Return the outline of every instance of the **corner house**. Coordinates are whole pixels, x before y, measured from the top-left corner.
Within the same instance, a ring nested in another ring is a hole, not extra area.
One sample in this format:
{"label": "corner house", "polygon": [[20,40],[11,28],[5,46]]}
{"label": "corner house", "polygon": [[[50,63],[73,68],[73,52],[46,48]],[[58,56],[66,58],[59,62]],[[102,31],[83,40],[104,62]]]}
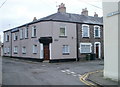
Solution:
{"label": "corner house", "polygon": [[5,31],[4,32],[4,56],[8,56],[18,58],[34,59],[38,59],[39,61],[48,60],[51,62],[54,61],[74,60],[77,60],[81,58],[84,58],[86,54],[90,53],[94,53],[96,54],[96,58],[101,58],[103,57],[102,52],[103,54],[103,27],[102,18],[98,17],[99,16],[95,13],[94,17],[88,16],[88,13],[87,8],[83,9],[81,13],[81,16],[80,14],[76,14],[66,13],[66,8],[64,4],[62,3],[63,4],[59,5],[58,12],[54,14],[48,16],[37,20],[35,17],[32,22],[25,24],[9,30]]}

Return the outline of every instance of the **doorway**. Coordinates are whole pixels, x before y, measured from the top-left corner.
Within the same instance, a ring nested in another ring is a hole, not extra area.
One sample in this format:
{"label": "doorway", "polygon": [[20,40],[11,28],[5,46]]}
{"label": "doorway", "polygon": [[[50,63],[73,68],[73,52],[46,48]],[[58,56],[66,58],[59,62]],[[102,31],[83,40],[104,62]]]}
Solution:
{"label": "doorway", "polygon": [[95,42],[94,47],[95,45],[95,49],[94,53],[96,54],[96,58],[101,58],[101,46],[100,42]]}
{"label": "doorway", "polygon": [[50,59],[50,55],[49,44],[45,44],[44,46],[43,44],[44,52],[44,60],[49,60]]}

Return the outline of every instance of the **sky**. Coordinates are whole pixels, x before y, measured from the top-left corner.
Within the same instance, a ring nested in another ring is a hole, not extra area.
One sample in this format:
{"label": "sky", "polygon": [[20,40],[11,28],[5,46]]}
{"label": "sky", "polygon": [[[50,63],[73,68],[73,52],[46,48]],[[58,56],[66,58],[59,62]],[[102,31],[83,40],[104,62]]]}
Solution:
{"label": "sky", "polygon": [[[57,12],[58,6],[59,5],[62,3],[64,3],[66,7],[66,12],[69,13],[81,14],[81,12],[83,8],[87,8],[88,10],[88,12],[89,16],[93,16],[95,11],[99,16],[100,17],[104,16],[103,15],[102,6],[102,0],[6,0],[8,1],[4,0],[0,0],[0,7],[2,4],[2,7],[0,9],[0,34],[3,40],[3,31],[10,29],[11,29],[20,25],[23,25],[24,24],[32,21],[35,16],[37,19],[53,14]],[[4,4],[2,3],[5,2]]]}

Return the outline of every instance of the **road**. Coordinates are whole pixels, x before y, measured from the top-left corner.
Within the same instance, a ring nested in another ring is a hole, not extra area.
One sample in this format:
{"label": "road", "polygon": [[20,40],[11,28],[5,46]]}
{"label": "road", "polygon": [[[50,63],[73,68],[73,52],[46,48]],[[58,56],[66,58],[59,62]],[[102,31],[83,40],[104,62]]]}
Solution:
{"label": "road", "polygon": [[3,76],[3,85],[86,85],[80,81],[79,77],[85,73],[88,72],[92,71],[99,70],[103,69],[103,61],[98,61],[81,62],[69,62],[55,63],[51,63],[43,62],[45,63],[37,62],[29,62],[21,60],[12,59],[8,58],[3,58],[2,60]]}

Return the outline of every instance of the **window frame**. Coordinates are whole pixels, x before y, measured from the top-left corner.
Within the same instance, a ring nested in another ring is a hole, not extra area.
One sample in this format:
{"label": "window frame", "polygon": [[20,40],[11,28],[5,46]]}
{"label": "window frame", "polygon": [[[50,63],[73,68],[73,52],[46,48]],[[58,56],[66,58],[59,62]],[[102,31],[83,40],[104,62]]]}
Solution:
{"label": "window frame", "polygon": [[[62,48],[62,54],[65,55],[69,55],[70,53],[70,49],[69,45],[63,45]],[[66,47],[67,47],[67,48],[66,49]]]}
{"label": "window frame", "polygon": [[25,39],[28,39],[29,32],[28,31],[28,27],[26,27],[25,30]]}
{"label": "window frame", "polygon": [[[62,37],[67,37],[67,33],[66,26],[60,26],[60,30],[59,28],[60,32],[59,36]],[[61,33],[61,28],[64,28],[65,34],[63,36]]]}
{"label": "window frame", "polygon": [[5,46],[4,48],[4,54],[8,53],[7,52],[7,48]]}
{"label": "window frame", "polygon": [[7,48],[7,53],[10,54],[10,47]]}
{"label": "window frame", "polygon": [[18,40],[18,35],[17,37],[16,33],[17,32],[13,33],[14,41]]}
{"label": "window frame", "polygon": [[[100,38],[101,37],[100,30],[100,26],[95,25],[94,28],[94,38]],[[96,36],[96,32],[95,31],[97,26],[98,30],[98,36]]]}
{"label": "window frame", "polygon": [[[32,29],[32,38],[38,37],[37,36],[37,31],[36,26],[33,26]],[[35,30],[36,30],[36,31],[35,32]]]}
{"label": "window frame", "polygon": [[18,52],[18,46],[14,46],[14,54],[17,54]]}
{"label": "window frame", "polygon": [[37,54],[37,45],[33,45],[32,52],[33,54]]}
{"label": "window frame", "polygon": [[[80,43],[80,49],[79,47],[80,51],[81,54],[85,54],[92,53],[92,43]],[[82,45],[89,45],[90,47],[89,52],[83,52],[82,49]]]}
{"label": "window frame", "polygon": [[26,47],[24,45],[22,48],[22,54],[26,54]]}
{"label": "window frame", "polygon": [[9,42],[9,34],[7,33],[5,33],[5,42]]}
{"label": "window frame", "polygon": [[23,29],[24,28],[20,29],[20,39],[23,39]]}
{"label": "window frame", "polygon": [[[90,30],[89,25],[86,24],[82,24],[82,38],[89,38],[90,36]],[[88,32],[87,30],[88,35],[86,36],[84,36],[84,27],[83,29],[84,25],[86,27],[88,27]]]}

